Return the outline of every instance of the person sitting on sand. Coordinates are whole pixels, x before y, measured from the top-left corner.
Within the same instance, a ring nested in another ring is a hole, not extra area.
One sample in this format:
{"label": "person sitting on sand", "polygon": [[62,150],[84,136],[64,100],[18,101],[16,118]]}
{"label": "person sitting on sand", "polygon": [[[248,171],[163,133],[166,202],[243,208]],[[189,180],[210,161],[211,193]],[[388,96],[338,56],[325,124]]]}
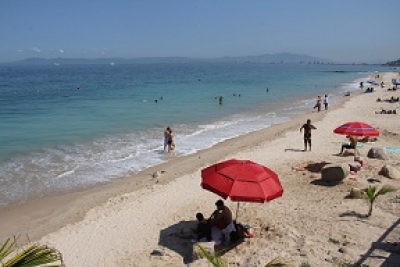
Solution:
{"label": "person sitting on sand", "polygon": [[357,152],[356,145],[357,147],[358,138],[355,136],[348,136],[346,137],[350,140],[350,144],[342,144],[341,151],[339,154],[339,155],[343,155],[344,148],[345,149],[354,149],[356,153]]}
{"label": "person sitting on sand", "polygon": [[218,200],[215,204],[217,208],[212,214],[208,220],[211,226],[211,230],[212,238],[217,246],[223,242],[228,244],[230,241],[230,233],[235,231],[235,226],[233,220],[232,213],[228,207],[223,204],[225,203],[221,200]]}
{"label": "person sitting on sand", "polygon": [[211,226],[208,221],[208,220],[205,219],[202,213],[197,213],[196,216],[198,223],[196,230],[196,241],[206,241],[208,242],[212,240],[211,231]]}
{"label": "person sitting on sand", "polygon": [[397,114],[397,113],[396,109],[393,110],[389,110],[381,109],[381,111],[375,111],[375,114]]}

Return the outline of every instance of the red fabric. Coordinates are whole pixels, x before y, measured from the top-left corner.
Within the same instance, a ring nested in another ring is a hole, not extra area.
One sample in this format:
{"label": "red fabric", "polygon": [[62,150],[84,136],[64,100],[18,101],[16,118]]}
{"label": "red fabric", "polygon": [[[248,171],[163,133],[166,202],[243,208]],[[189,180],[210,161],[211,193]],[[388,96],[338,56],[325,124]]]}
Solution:
{"label": "red fabric", "polygon": [[242,160],[232,159],[207,167],[201,171],[202,181],[201,186],[205,189],[215,193],[225,199],[229,197],[232,201],[255,202],[261,203],[275,199],[283,194],[283,189],[276,173],[268,168],[264,166],[248,160]]}
{"label": "red fabric", "polygon": [[353,122],[348,122],[334,129],[334,133],[346,135],[357,136],[379,136],[379,131],[370,125],[362,122],[355,121]]}

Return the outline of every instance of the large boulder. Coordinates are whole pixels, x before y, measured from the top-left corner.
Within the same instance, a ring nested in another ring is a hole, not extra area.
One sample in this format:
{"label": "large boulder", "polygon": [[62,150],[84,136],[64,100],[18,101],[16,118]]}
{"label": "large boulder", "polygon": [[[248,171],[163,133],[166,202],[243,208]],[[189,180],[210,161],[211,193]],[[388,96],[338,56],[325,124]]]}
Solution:
{"label": "large boulder", "polygon": [[384,165],[381,169],[379,173],[380,174],[388,178],[397,180],[400,179],[400,171],[394,167],[390,165]]}
{"label": "large boulder", "polygon": [[372,158],[374,158],[384,160],[388,160],[389,158],[388,154],[386,152],[383,148],[372,147],[368,152],[367,157]]}
{"label": "large boulder", "polygon": [[350,166],[347,164],[329,164],[324,166],[321,170],[321,178],[323,181],[330,182],[340,182],[348,176],[350,172]]}
{"label": "large boulder", "polygon": [[356,188],[354,187],[350,189],[349,193],[349,197],[353,199],[360,199],[364,198],[364,194],[362,190],[358,188]]}

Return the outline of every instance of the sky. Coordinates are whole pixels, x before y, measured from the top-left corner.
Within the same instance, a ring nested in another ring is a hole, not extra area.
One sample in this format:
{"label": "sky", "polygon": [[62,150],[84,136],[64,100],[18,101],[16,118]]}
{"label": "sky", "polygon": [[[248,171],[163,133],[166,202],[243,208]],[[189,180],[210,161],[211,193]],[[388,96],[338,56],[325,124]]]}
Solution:
{"label": "sky", "polygon": [[31,57],[54,58],[105,58],[120,57],[124,58],[147,57],[182,57],[211,58],[229,56],[248,56],[279,53],[306,54],[345,63],[360,62],[390,61],[400,59],[400,0],[337,0],[333,1],[313,0],[196,0],[67,0],[0,0],[0,62],[10,62]]}

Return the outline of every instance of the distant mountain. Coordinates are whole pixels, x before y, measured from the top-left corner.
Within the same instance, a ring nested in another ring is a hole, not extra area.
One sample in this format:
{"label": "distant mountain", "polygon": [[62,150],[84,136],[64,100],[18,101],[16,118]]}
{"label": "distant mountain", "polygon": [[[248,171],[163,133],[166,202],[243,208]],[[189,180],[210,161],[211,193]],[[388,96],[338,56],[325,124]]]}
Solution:
{"label": "distant mountain", "polygon": [[383,65],[392,66],[400,66],[400,59],[397,60],[388,62]]}
{"label": "distant mountain", "polygon": [[15,64],[46,65],[57,65],[80,64],[105,64],[109,65],[120,64],[149,63],[173,63],[196,62],[225,62],[248,63],[258,63],[281,64],[287,63],[304,64],[327,64],[334,63],[330,60],[311,56],[303,54],[280,53],[276,54],[267,54],[255,56],[230,57],[212,58],[200,58],[178,57],[152,57],[130,58],[100,58],[96,59],[80,58],[53,58],[49,59],[41,58],[30,58],[13,63]]}
{"label": "distant mountain", "polygon": [[228,57],[220,58],[220,60],[234,62],[240,62],[263,63],[271,63],[275,64],[286,63],[312,63],[310,64],[319,63],[334,63],[330,60],[311,56],[304,54],[281,53],[275,54],[267,54],[255,56],[235,57]]}

